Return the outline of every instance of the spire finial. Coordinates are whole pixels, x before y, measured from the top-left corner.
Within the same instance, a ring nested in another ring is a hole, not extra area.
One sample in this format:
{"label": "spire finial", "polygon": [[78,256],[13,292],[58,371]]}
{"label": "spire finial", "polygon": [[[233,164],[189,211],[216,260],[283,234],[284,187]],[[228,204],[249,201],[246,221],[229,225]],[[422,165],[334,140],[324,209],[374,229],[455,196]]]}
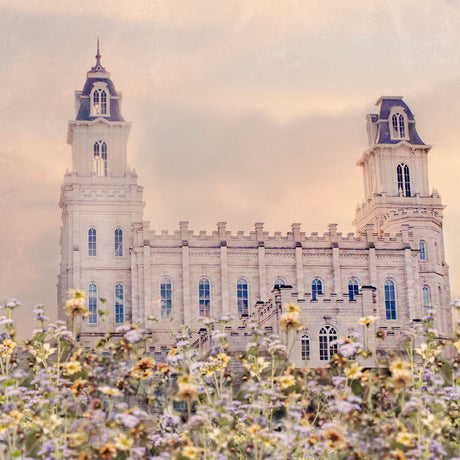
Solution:
{"label": "spire finial", "polygon": [[96,57],[96,67],[101,67],[100,59],[101,57],[100,53],[100,49],[99,36],[97,39],[97,53],[95,57]]}

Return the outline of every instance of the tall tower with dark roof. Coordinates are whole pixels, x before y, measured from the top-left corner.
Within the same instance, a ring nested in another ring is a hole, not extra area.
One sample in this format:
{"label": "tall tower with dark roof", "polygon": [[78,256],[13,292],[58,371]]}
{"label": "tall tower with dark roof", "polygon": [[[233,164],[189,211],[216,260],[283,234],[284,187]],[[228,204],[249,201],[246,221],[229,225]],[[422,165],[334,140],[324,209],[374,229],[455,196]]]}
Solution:
{"label": "tall tower with dark roof", "polygon": [[[124,120],[121,111],[122,94],[116,90],[109,73],[102,65],[98,42],[96,63],[87,74],[83,90],[75,92],[76,117],[68,123],[67,143],[72,146],[72,170],[66,173],[61,190],[60,206],[62,210],[61,245],[61,259],[58,286],[58,306],[63,307],[69,288],[82,288],[89,292],[88,305],[91,313],[84,326],[83,333],[97,336],[109,325],[121,324],[131,319],[132,311],[131,286],[131,261],[129,249],[132,245],[132,226],[143,221],[143,188],[137,184],[137,175],[127,166],[127,144],[131,123]],[[104,308],[100,298],[106,298],[106,307],[109,312],[108,322],[102,325],[99,310]]]}
{"label": "tall tower with dark roof", "polygon": [[[355,224],[359,232],[373,233],[377,237],[382,237],[385,233],[394,235],[398,233],[405,235],[412,256],[408,260],[408,269],[406,275],[410,282],[411,289],[421,291],[425,297],[422,302],[445,307],[450,300],[448,269],[444,254],[443,225],[443,206],[440,196],[436,190],[430,191],[428,179],[428,154],[432,145],[425,144],[417,132],[415,117],[402,97],[384,96],[377,100],[378,113],[367,115],[368,148],[362,155],[357,164],[363,168],[364,188],[364,200],[356,213]],[[416,293],[411,297],[409,292],[408,303],[421,294]]]}

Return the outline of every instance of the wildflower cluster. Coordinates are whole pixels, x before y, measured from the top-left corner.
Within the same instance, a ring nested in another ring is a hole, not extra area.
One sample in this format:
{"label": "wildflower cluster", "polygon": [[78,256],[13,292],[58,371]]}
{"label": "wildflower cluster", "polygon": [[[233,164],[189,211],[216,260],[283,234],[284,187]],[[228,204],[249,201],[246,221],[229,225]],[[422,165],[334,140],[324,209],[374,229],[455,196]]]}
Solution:
{"label": "wildflower cluster", "polygon": [[25,345],[16,343],[13,312],[20,304],[16,301],[7,302],[0,309],[1,330],[0,335],[0,458],[79,459],[256,459],[437,459],[459,457],[459,418],[460,350],[459,329],[452,343],[439,341],[434,326],[435,310],[428,311],[424,321],[409,328],[399,350],[384,352],[385,334],[377,329],[375,350],[368,349],[375,317],[362,318],[364,337],[339,338],[334,346],[337,351],[326,369],[297,368],[289,360],[290,350],[298,343],[297,334],[301,327],[299,306],[286,305],[280,317],[281,336],[263,334],[257,323],[249,323],[246,349],[237,353],[230,348],[226,329],[232,319],[228,315],[216,320],[203,320],[211,345],[205,354],[194,345],[186,327],[176,338],[175,345],[161,362],[148,354],[145,331],[127,323],[117,330],[124,337],[116,339],[108,335],[91,350],[83,350],[73,336],[87,313],[84,292],[74,290],[65,306],[71,329],[63,322],[50,323],[41,304],[33,308],[39,325]]}

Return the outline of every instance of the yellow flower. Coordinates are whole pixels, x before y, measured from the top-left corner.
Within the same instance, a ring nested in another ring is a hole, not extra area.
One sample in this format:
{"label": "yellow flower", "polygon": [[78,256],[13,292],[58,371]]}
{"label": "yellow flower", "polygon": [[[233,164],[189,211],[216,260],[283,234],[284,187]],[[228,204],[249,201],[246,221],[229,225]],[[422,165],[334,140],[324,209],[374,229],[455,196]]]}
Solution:
{"label": "yellow flower", "polygon": [[69,361],[63,365],[64,369],[64,374],[67,375],[72,375],[81,371],[82,369],[80,362],[76,361]]}
{"label": "yellow flower", "polygon": [[120,433],[115,439],[115,445],[118,449],[123,451],[130,450],[132,447],[134,443],[133,439],[127,437],[124,433]]}
{"label": "yellow flower", "polygon": [[259,431],[261,430],[261,426],[258,424],[253,424],[248,428],[248,432],[252,435],[253,435]]}
{"label": "yellow flower", "polygon": [[361,371],[362,371],[363,367],[358,364],[360,363],[356,362],[352,362],[354,363],[349,367],[345,368],[344,372],[347,378],[352,380],[360,378],[363,374]]}
{"label": "yellow flower", "polygon": [[122,396],[123,394],[121,391],[116,388],[111,387],[107,386],[100,386],[102,387],[98,387],[98,390],[104,394],[108,395],[109,396]]}
{"label": "yellow flower", "polygon": [[198,386],[194,383],[184,382],[180,382],[179,380],[178,385],[179,388],[175,398],[180,401],[188,401],[190,402],[196,399],[198,394]]}
{"label": "yellow flower", "polygon": [[288,330],[293,329],[298,329],[302,328],[302,325],[299,319],[299,313],[290,312],[286,312],[281,315],[280,320],[280,324],[282,328],[288,331]]}
{"label": "yellow flower", "polygon": [[293,375],[284,375],[280,377],[279,376],[278,381],[282,390],[283,390],[291,387],[295,385],[296,381]]}
{"label": "yellow flower", "polygon": [[301,310],[299,306],[295,304],[292,303],[284,305],[284,311],[290,313],[295,313],[300,314],[301,312]]}
{"label": "yellow flower", "polygon": [[77,431],[77,432],[69,434],[68,436],[70,443],[72,447],[77,447],[84,443],[86,441],[86,437],[84,433],[79,431]]}
{"label": "yellow flower", "polygon": [[89,312],[85,304],[85,297],[79,297],[77,298],[71,298],[67,300],[64,309],[67,315],[72,317],[81,316],[86,316]]}
{"label": "yellow flower", "polygon": [[371,316],[360,318],[360,319],[357,324],[364,325],[365,325],[368,327],[373,323],[379,319],[379,317],[373,316],[371,314]]}
{"label": "yellow flower", "polygon": [[390,371],[391,371],[394,383],[400,386],[405,386],[409,385],[412,381],[413,376],[410,367],[409,363],[398,359],[394,361],[390,364]]}
{"label": "yellow flower", "polygon": [[0,356],[4,357],[10,354],[12,354],[14,349],[17,345],[15,342],[8,338],[1,343],[0,344]]}
{"label": "yellow flower", "polygon": [[426,343],[422,343],[419,348],[415,348],[415,350],[425,361],[430,362],[434,362],[436,356],[438,356],[441,351],[441,349],[430,349]]}
{"label": "yellow flower", "polygon": [[407,447],[411,447],[415,445],[416,435],[406,432],[399,432],[396,438],[396,442],[402,445]]}
{"label": "yellow flower", "polygon": [[77,299],[81,298],[86,299],[87,299],[87,295],[83,290],[77,289],[71,289],[67,292],[69,293],[69,297]]}
{"label": "yellow flower", "polygon": [[198,460],[200,457],[200,451],[197,447],[193,446],[185,446],[182,450],[182,454],[186,459],[193,460]]}
{"label": "yellow flower", "polygon": [[114,444],[110,441],[109,440],[106,444],[99,449],[99,453],[102,459],[106,459],[110,460],[116,456],[117,452]]}
{"label": "yellow flower", "polygon": [[131,368],[130,374],[132,377],[137,378],[145,379],[152,375],[154,370],[156,369],[156,363],[154,359],[150,357],[145,357],[140,360],[132,370]]}

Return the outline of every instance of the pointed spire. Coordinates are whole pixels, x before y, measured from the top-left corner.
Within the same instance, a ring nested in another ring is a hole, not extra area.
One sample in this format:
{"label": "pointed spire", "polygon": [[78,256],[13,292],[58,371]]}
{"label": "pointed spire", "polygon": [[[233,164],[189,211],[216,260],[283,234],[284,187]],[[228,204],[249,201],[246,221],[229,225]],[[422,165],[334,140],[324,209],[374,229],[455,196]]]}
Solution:
{"label": "pointed spire", "polygon": [[100,61],[101,59],[100,51],[100,47],[99,36],[97,39],[97,53],[95,57],[96,59],[96,64],[95,66],[91,68],[91,72],[99,72],[97,71],[105,72],[105,68],[102,66]]}

